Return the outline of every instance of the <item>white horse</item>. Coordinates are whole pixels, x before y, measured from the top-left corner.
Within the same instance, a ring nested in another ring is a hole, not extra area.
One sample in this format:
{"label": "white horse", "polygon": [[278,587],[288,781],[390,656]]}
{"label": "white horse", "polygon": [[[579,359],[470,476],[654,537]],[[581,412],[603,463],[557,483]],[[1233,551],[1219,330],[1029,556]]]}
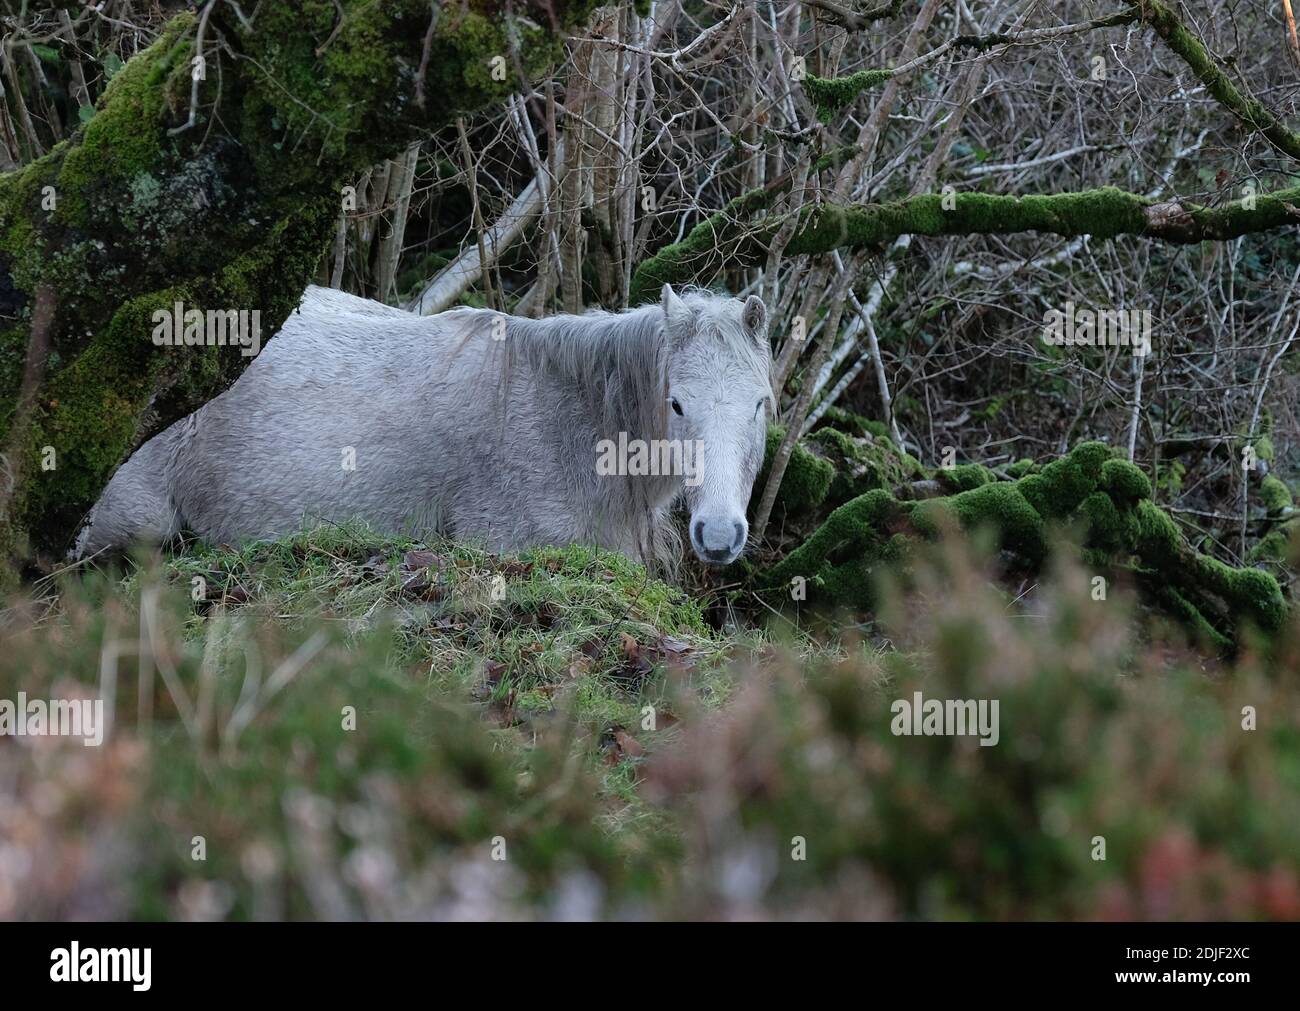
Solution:
{"label": "white horse", "polygon": [[762,459],[772,398],[765,306],[755,295],[743,300],[693,290],[681,296],[665,285],[661,305],[533,320],[462,308],[426,318],[328,289],[308,288],[301,306],[231,388],[143,445],[118,470],[93,509],[72,553],[77,558],[142,539],[162,540],[187,530],[213,543],[280,537],[307,524],[360,518],[382,532],[445,535],[482,541],[495,550],[580,542],[606,547],[648,562],[668,560],[675,544],[669,512],[680,496],[690,512],[689,541],[701,560],[720,565],[737,559],[747,540],[746,506]]}

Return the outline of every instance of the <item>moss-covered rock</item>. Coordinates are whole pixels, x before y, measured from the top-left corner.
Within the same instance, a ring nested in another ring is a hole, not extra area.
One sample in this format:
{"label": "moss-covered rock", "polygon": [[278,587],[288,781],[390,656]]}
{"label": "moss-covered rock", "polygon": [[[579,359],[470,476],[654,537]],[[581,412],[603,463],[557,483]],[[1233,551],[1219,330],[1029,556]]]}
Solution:
{"label": "moss-covered rock", "polygon": [[[836,465],[823,455],[814,451],[803,442],[797,442],[787,465],[773,509],[773,515],[809,515],[824,502],[836,476]],[[769,425],[766,438],[764,462],[754,483],[749,509],[751,517],[763,493],[774,457],[785,437],[785,428],[779,425]]]}
{"label": "moss-covered rock", "polygon": [[1274,475],[1268,475],[1262,481],[1260,487],[1260,497],[1270,515],[1280,515],[1294,504],[1292,493],[1286,484]]}
{"label": "moss-covered rock", "polygon": [[832,405],[823,414],[818,423],[818,427],[833,427],[851,435],[862,437],[889,438],[889,427],[884,423]]}
{"label": "moss-covered rock", "polygon": [[1294,566],[1300,563],[1300,514],[1296,509],[1292,490],[1285,482],[1273,474],[1268,474],[1259,484],[1259,497],[1266,509],[1268,526],[1264,535],[1253,547],[1248,556],[1248,561],[1276,566]]}
{"label": "moss-covered rock", "polygon": [[887,437],[862,429],[858,435],[849,434],[837,428],[823,427],[814,431],[804,440],[811,450],[832,462],[837,471],[825,501],[833,507],[874,489],[893,489],[923,475],[923,468],[913,457],[898,450]]}
{"label": "moss-covered rock", "polygon": [[1005,469],[1006,474],[1013,479],[1018,479],[1029,475],[1036,472],[1038,468],[1037,462],[1030,458],[1021,458],[1008,465]]}
{"label": "moss-covered rock", "polygon": [[1131,503],[1137,500],[1150,498],[1152,493],[1151,481],[1142,470],[1128,460],[1116,458],[1106,460],[1101,469],[1101,488],[1118,502]]}
{"label": "moss-covered rock", "polygon": [[1300,565],[1300,516],[1271,530],[1255,544],[1248,555],[1248,560],[1253,563],[1266,563],[1295,566]]}
{"label": "moss-covered rock", "polygon": [[783,588],[800,576],[814,589],[809,598],[837,606],[869,608],[873,605],[872,575],[877,565],[906,558],[917,538],[933,539],[949,527],[992,530],[1000,547],[1034,568],[1048,557],[1047,528],[1053,523],[1074,523],[1082,527],[1086,561],[1099,566],[1139,572],[1151,598],[1218,647],[1236,642],[1245,622],[1269,634],[1281,629],[1288,610],[1277,579],[1259,568],[1235,568],[1191,548],[1172,519],[1151,500],[1151,486],[1146,474],[1101,442],[1082,443],[1069,454],[1015,481],[988,480],[993,475],[980,469],[959,470],[948,486],[970,483],[976,486],[943,497],[919,502],[900,501],[884,489],[874,490],[840,505],[806,541],[756,580],[757,587]]}
{"label": "moss-covered rock", "polygon": [[968,491],[996,481],[996,475],[988,468],[979,464],[958,464],[951,467],[941,468],[936,472],[936,477],[946,490],[951,493]]}

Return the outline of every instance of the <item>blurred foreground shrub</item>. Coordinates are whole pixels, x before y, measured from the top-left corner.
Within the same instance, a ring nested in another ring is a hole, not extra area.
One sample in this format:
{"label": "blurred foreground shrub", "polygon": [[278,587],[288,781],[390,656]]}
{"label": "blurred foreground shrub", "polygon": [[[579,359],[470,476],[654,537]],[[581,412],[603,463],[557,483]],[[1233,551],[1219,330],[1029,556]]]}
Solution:
{"label": "blurred foreground shrub", "polygon": [[[315,583],[371,578],[380,589],[347,612],[275,590],[273,579],[301,583],[315,556],[295,549],[283,574],[259,576],[255,592],[193,601],[186,557],[123,582],[92,576],[65,583],[55,603],[12,605],[0,654],[0,699],[102,697],[111,726],[99,748],[71,738],[0,737],[0,918],[297,918],[1300,918],[1300,637],[1290,628],[1262,654],[1245,648],[1232,667],[1211,666],[1160,629],[1138,624],[1135,598],[1117,589],[1097,601],[1084,574],[1067,566],[1015,602],[993,586],[959,540],[912,564],[907,584],[882,590],[884,638],[857,641],[847,628],[831,644],[772,640],[744,650],[701,625],[662,585],[567,554],[523,563],[463,558],[422,584],[419,622],[396,606],[410,575],[383,565],[383,543],[312,570]],[[898,702],[923,699],[997,702],[997,737],[896,734]],[[453,602],[455,575],[479,564],[510,573],[513,608],[482,603],[477,618]],[[681,657],[736,654],[711,682]],[[442,675],[465,664],[496,687],[486,694]],[[510,707],[528,695],[535,711],[503,721],[502,695],[510,678]],[[636,721],[650,700],[664,722],[650,731]],[[548,588],[584,603],[567,615]],[[527,598],[528,622],[502,624]],[[494,638],[470,634],[479,620]]]}

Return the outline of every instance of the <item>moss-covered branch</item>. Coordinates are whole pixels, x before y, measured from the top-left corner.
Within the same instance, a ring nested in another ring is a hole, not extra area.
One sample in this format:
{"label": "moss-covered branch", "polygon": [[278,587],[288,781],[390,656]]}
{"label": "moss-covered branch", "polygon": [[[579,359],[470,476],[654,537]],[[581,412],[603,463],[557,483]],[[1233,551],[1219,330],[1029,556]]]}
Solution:
{"label": "moss-covered branch", "polygon": [[842,77],[830,78],[809,75],[802,81],[805,92],[815,105],[819,119],[828,123],[835,113],[846,107],[864,92],[888,81],[895,75],[895,71],[889,69],[873,68],[859,71]]}
{"label": "moss-covered branch", "polygon": [[[260,312],[261,339],[269,338],[297,304],[327,245],[347,186],[364,170],[459,114],[502,99],[518,85],[518,71],[538,77],[562,57],[563,38],[597,5],[590,0],[515,3],[509,19],[495,0],[436,6],[424,0],[286,0],[260,6],[248,22],[228,3],[210,6],[201,39],[193,15],[177,15],[154,45],[116,74],[89,122],[74,137],[29,166],[0,177],[0,433],[12,482],[0,542],[4,552],[62,551],[84,513],[133,443],[184,415],[227,386],[250,360],[240,346],[155,346],[153,313],[181,302],[186,309]],[[14,414],[31,342],[35,292],[49,287],[55,306],[43,379],[28,412]]]}
{"label": "moss-covered branch", "polygon": [[[901,235],[949,236],[1041,233],[1072,237],[1084,235],[1107,239],[1128,234],[1178,244],[1230,239],[1300,222],[1300,186],[1212,207],[1180,202],[1159,202],[1112,187],[1077,192],[1019,197],[979,193],[924,194],[886,203],[842,206],[823,205],[805,214],[801,225],[785,248],[788,255],[825,253],[839,249],[859,249],[887,244]],[[647,295],[665,283],[708,279],[724,266],[761,263],[768,243],[782,221],[770,218],[747,223],[732,221],[724,231],[695,229],[680,242],[664,248],[638,266],[633,285],[634,292]]]}
{"label": "moss-covered branch", "polygon": [[1201,41],[1162,0],[1143,0],[1137,5],[1142,20],[1151,26],[1168,47],[1183,60],[1215,99],[1245,125],[1258,132],[1290,157],[1300,160],[1300,135],[1286,126],[1278,117],[1257,100],[1242,94],[1220,67]]}
{"label": "moss-covered branch", "polygon": [[[731,242],[745,242],[749,240],[749,219],[756,213],[766,210],[793,185],[794,171],[785,173],[761,187],[757,187],[729,201],[723,208],[696,224],[681,242],[665,248],[637,268],[632,280],[629,301],[633,304],[659,297],[664,281],[660,281],[656,263],[662,255],[665,264],[674,258],[673,250],[709,250],[717,253],[719,265],[727,258]],[[851,146],[844,146],[818,158],[813,164],[812,171],[818,172],[841,165],[857,150]]]}
{"label": "moss-covered branch", "polygon": [[[1072,237],[1086,234],[1099,238],[1133,235],[1181,244],[1229,239],[1300,222],[1300,187],[1213,207],[1177,202],[1158,202],[1111,187],[1078,192],[1021,197],[984,194],[924,195],[878,204],[818,208],[816,214],[809,213],[786,249],[787,254],[820,253],[886,243],[904,234],[938,236],[1038,232]],[[1300,137],[1258,101],[1243,95],[1216,63],[1203,44],[1161,0],[1145,0],[1118,13],[1079,24],[981,36],[960,36],[896,69],[867,69],[838,79],[806,78],[804,87],[823,113],[844,107],[866,89],[928,64],[956,46],[984,51],[995,46],[1043,41],[1081,32],[1145,21],[1182,58],[1215,98],[1239,120],[1285,152],[1300,160]],[[632,284],[633,302],[650,298],[666,283],[711,279],[724,265],[762,263],[767,245],[785,221],[779,217],[743,220],[769,206],[758,190],[732,201],[725,210],[701,223],[680,242],[665,247],[638,265]]]}
{"label": "moss-covered branch", "polygon": [[829,0],[805,0],[805,5],[821,12],[831,22],[852,30],[862,30],[869,27],[876,21],[895,17],[900,13],[904,0],[890,0],[860,12]]}

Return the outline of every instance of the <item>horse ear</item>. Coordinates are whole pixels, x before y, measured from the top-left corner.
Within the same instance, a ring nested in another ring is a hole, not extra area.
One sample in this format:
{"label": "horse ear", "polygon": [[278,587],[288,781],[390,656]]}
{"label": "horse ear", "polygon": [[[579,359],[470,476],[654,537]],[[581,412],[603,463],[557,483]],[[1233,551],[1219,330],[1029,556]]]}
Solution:
{"label": "horse ear", "polygon": [[673,290],[670,284],[664,284],[662,291],[661,304],[671,333],[675,336],[680,338],[686,330],[690,321],[690,311],[682,300]]}
{"label": "horse ear", "polygon": [[760,344],[765,343],[767,336],[767,312],[765,304],[758,295],[750,295],[745,301],[742,318],[745,329],[754,340]]}

